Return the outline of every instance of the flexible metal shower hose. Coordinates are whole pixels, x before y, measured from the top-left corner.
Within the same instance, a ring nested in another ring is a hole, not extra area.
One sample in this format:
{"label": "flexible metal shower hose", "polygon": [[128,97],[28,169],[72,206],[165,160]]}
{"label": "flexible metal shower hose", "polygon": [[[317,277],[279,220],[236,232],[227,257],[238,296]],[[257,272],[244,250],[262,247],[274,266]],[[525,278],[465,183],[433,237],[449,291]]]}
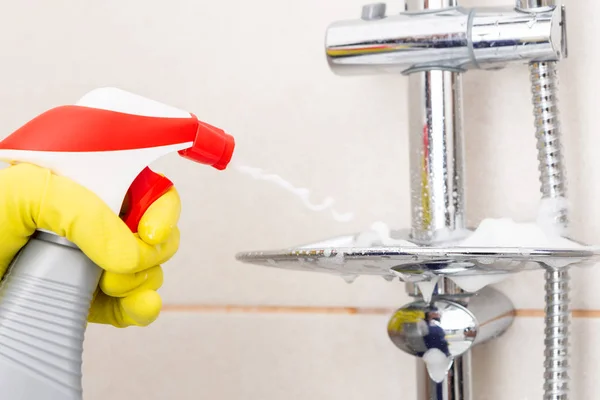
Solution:
{"label": "flexible metal shower hose", "polygon": [[[530,63],[530,73],[536,132],[542,198],[566,198],[566,179],[560,139],[561,131],[557,102],[558,79],[556,62]],[[548,268],[545,274],[545,345],[544,400],[567,400],[569,387],[569,356],[568,352],[570,320],[569,301],[569,272],[567,268],[559,269]],[[565,228],[568,223],[567,207],[557,209],[555,223]]]}

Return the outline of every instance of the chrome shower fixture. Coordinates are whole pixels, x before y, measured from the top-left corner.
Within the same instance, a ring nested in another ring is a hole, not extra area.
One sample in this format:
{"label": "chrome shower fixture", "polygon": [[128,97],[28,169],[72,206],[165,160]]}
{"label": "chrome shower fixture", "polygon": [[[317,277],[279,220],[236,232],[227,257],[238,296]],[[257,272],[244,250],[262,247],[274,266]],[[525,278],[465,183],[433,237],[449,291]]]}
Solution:
{"label": "chrome shower fixture", "polygon": [[[505,295],[494,289],[475,284],[472,291],[465,292],[466,282],[495,283],[501,275],[532,269],[545,269],[546,292],[544,400],[568,400],[569,267],[587,265],[600,261],[600,248],[589,246],[571,250],[546,248],[456,247],[455,242],[472,234],[466,225],[462,76],[472,69],[492,71],[511,66],[529,65],[542,198],[556,200],[551,220],[560,233],[567,234],[568,222],[566,183],[557,100],[557,65],[567,54],[566,9],[548,0],[518,0],[513,6],[463,8],[454,0],[407,0],[404,12],[388,16],[385,3],[365,5],[358,19],[334,22],[326,30],[325,52],[330,69],[338,75],[404,74],[410,83],[408,92],[411,210],[411,228],[393,232],[393,237],[407,244],[357,246],[357,235],[348,235],[281,250],[239,253],[236,258],[247,263],[287,269],[337,274],[349,280],[359,275],[378,275],[389,281],[397,279],[406,283],[406,290],[416,301],[400,308],[392,317],[387,332],[395,345],[418,360],[417,400],[473,400],[470,349],[475,345],[496,338],[508,329],[514,318],[514,307]],[[426,286],[434,293],[432,299],[427,293]]]}

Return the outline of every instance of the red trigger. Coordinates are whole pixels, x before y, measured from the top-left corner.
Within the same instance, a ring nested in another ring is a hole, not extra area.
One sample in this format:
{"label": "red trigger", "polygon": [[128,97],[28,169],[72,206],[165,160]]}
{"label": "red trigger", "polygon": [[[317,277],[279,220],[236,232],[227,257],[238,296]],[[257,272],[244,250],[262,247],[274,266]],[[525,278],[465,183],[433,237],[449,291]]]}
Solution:
{"label": "red trigger", "polygon": [[133,233],[137,233],[139,223],[142,217],[151,204],[167,192],[174,185],[169,179],[154,172],[147,167],[136,177],[131,185],[127,194],[129,206],[122,218]]}

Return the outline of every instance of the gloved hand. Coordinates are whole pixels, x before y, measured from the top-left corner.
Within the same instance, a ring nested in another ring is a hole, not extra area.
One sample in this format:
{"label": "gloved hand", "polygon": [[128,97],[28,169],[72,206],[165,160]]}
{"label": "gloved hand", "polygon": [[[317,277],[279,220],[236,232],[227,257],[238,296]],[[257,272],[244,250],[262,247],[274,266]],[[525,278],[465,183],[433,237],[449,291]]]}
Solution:
{"label": "gloved hand", "polygon": [[93,302],[88,320],[93,323],[110,324],[117,327],[138,326],[147,326],[157,318],[163,305],[157,291],[163,283],[162,264],[175,255],[179,245],[179,231],[177,227],[181,206],[178,194],[174,187],[150,206],[140,221],[137,234],[133,234],[116,214],[95,194],[65,177],[54,175],[49,170],[28,164],[19,164],[0,170],[0,277],[5,273],[8,266],[20,248],[26,244],[30,235],[38,228],[54,232],[66,238],[78,246],[88,257],[104,270]]}

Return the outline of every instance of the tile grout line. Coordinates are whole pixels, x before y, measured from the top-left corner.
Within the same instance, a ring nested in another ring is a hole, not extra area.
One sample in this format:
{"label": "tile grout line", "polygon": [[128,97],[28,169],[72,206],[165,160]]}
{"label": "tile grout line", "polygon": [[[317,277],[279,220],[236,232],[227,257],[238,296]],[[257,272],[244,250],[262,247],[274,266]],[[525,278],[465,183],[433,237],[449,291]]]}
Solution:
{"label": "tile grout line", "polygon": [[[182,312],[204,314],[212,313],[237,314],[319,314],[342,315],[390,315],[398,308],[341,307],[301,306],[254,305],[221,305],[199,304],[165,304],[163,307],[163,312]],[[527,318],[544,318],[544,309],[518,309],[514,312],[516,317]],[[600,310],[588,309],[573,309],[572,314],[573,318],[600,318]]]}

